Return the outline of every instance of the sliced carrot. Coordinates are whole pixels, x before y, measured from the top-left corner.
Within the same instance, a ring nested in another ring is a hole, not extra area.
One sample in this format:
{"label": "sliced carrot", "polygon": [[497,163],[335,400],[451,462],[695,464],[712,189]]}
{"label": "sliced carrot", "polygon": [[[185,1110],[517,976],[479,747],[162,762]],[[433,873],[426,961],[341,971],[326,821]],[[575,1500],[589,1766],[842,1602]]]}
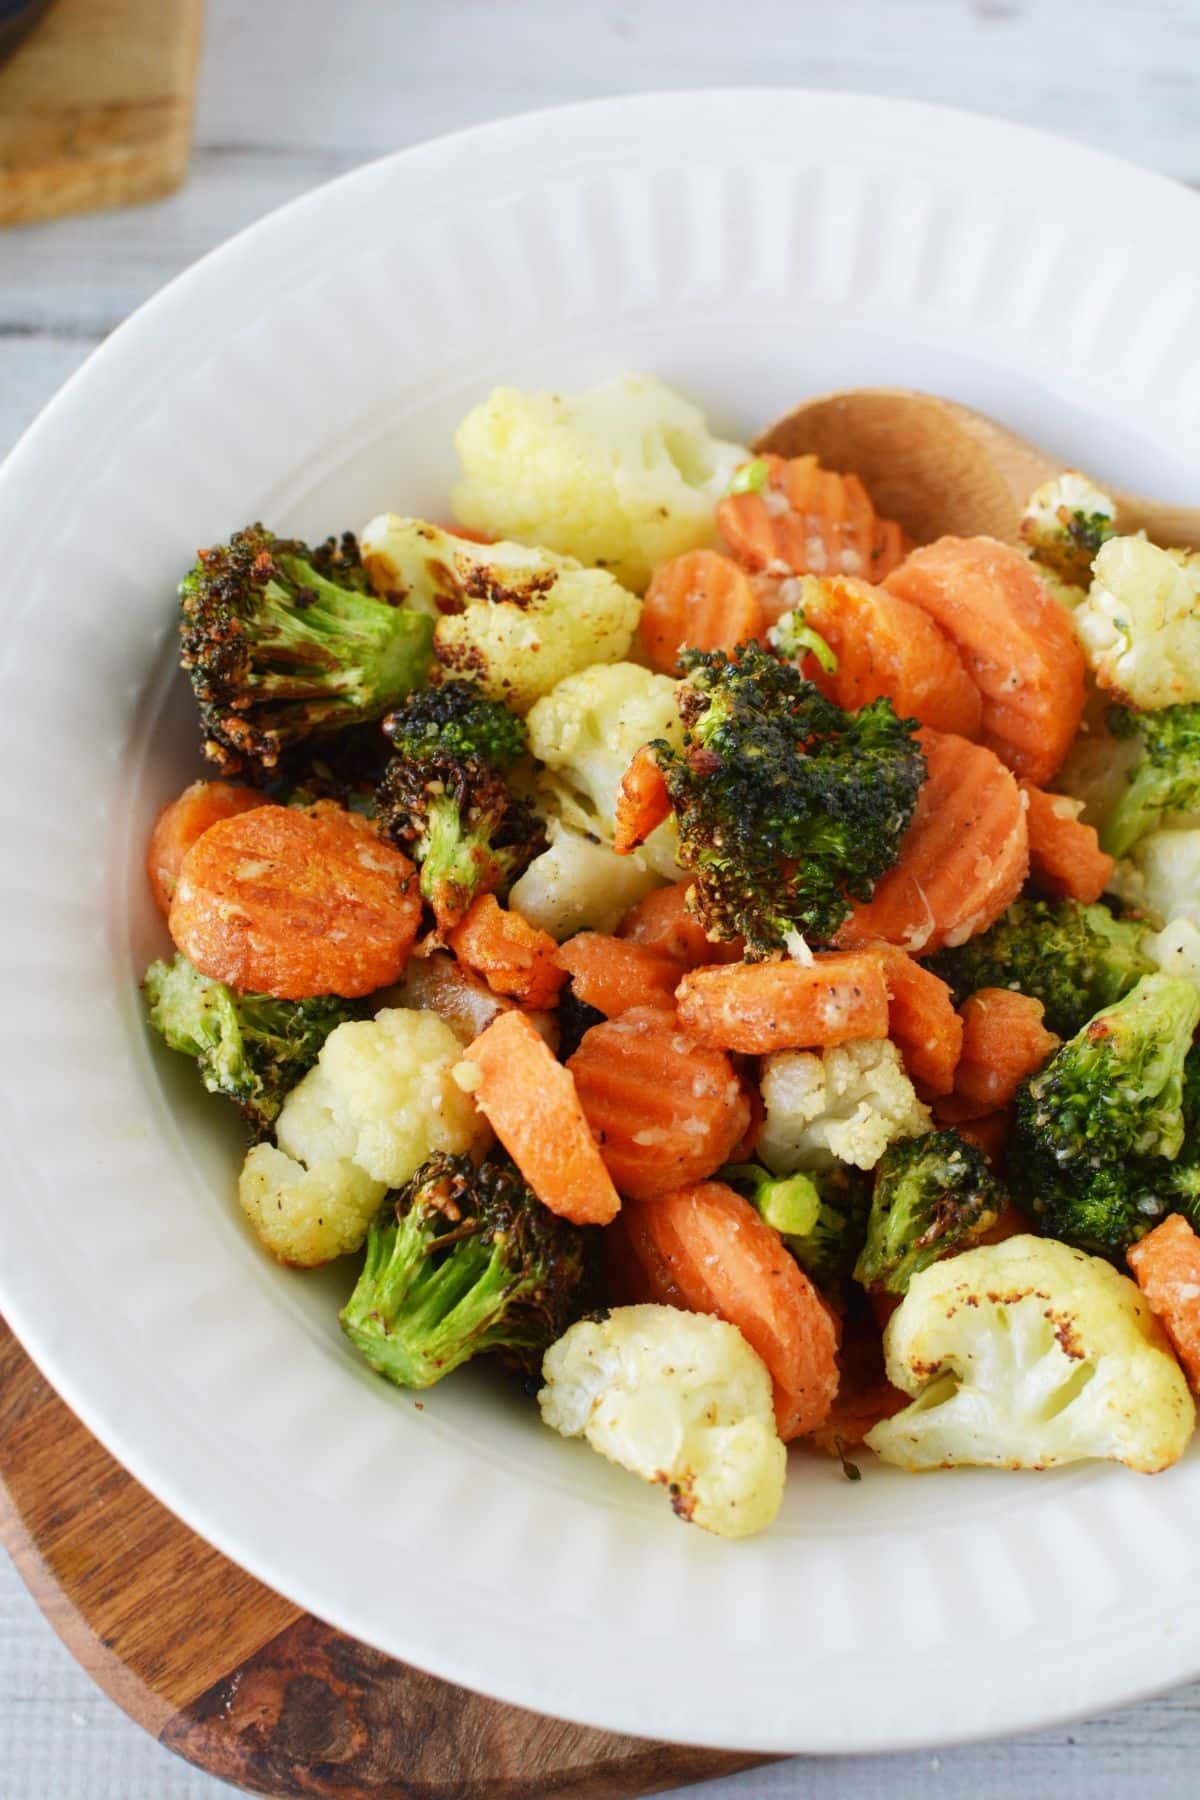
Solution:
{"label": "sliced carrot", "polygon": [[620,781],[615,809],[614,851],[620,855],[632,853],[671,813],[671,803],[664,778],[650,746],[642,746],[634,755]]}
{"label": "sliced carrot", "polygon": [[930,970],[921,966],[904,952],[892,947],[880,947],[888,995],[888,1035],[899,1049],[907,1072],[924,1099],[949,1093],[954,1085],[954,1073],[962,1050],[963,1022],[955,1010],[950,987]]}
{"label": "sliced carrot", "polygon": [[[1002,1170],[1004,1166],[1008,1141],[1014,1122],[1014,1109],[1010,1106],[993,1113],[963,1121],[958,1117],[958,1109],[953,1094],[934,1101],[932,1110],[938,1125],[954,1125],[963,1139],[980,1150],[990,1164]],[[1027,1223],[1020,1228],[1026,1230],[1033,1229]]]}
{"label": "sliced carrot", "polygon": [[833,1406],[824,1423],[804,1440],[806,1446],[837,1459],[862,1445],[869,1429],[908,1404],[908,1397],[886,1380],[880,1328],[866,1306],[859,1312],[853,1312],[847,1323],[838,1352],[839,1384]]}
{"label": "sliced carrot", "polygon": [[184,857],[169,915],[171,937],[202,973],[238,989],[290,999],[317,995],[362,996],[397,980],[409,955],[422,914],[416,868],[402,853],[380,840],[369,822],[326,801],[306,809],[262,805],[209,826]]}
{"label": "sliced carrot", "polygon": [[768,454],[766,483],[761,491],[726,496],[717,507],[718,527],[736,559],[752,572],[844,574],[881,581],[911,548],[900,527],[879,519],[858,476],[823,470],[813,455],[788,460]]}
{"label": "sliced carrot", "polygon": [[653,1295],[662,1304],[678,1304],[671,1295],[681,1292],[687,1310],[718,1315],[736,1326],[766,1364],[773,1381],[777,1427],[785,1441],[818,1429],[828,1416],[838,1386],[836,1322],[811,1282],[749,1202],[721,1183],[711,1182],[683,1188],[647,1203],[628,1205],[624,1219],[630,1247],[652,1288],[665,1265],[670,1287]]}
{"label": "sliced carrot", "polygon": [[677,993],[680,1022],[701,1042],[746,1054],[765,1054],[782,1049],[834,1045],[858,1038],[885,1038],[888,1031],[888,992],[881,960],[868,952],[817,955],[809,965],[795,960],[699,968],[685,976]]}
{"label": "sliced carrot", "polygon": [[1183,1215],[1173,1213],[1127,1251],[1127,1261],[1149,1306],[1162,1323],[1193,1390],[1200,1392],[1200,1240]]}
{"label": "sliced carrot", "polygon": [[618,926],[618,935],[675,958],[687,968],[722,962],[741,961],[744,950],[741,940],[719,943],[709,941],[699,917],[690,909],[689,900],[694,888],[690,881],[683,881],[652,891],[625,913]]}
{"label": "sliced carrot", "polygon": [[164,918],[169,915],[172,898],[184,858],[194,843],[216,822],[265,805],[263,795],[252,788],[215,781],[195,781],[160,812],[151,833],[146,862],[147,873],[155,901]]}
{"label": "sliced carrot", "polygon": [[1042,785],[1057,771],[1077,733],[1084,705],[1084,659],[1067,610],[1050,595],[1021,551],[989,538],[956,539],[948,537],[916,550],[886,578],[887,589],[927,612],[957,646],[983,700],[981,740],[1015,773]]}
{"label": "sliced carrot", "polygon": [[437,528],[464,541],[482,545],[491,545],[496,541],[493,537],[486,533],[465,526],[454,521],[442,522]]}
{"label": "sliced carrot", "polygon": [[835,938],[840,947],[853,948],[874,942],[887,943],[924,956],[944,946],[960,944],[993,923],[1018,895],[1028,870],[1028,839],[1025,809],[1016,781],[992,751],[953,735],[920,732],[929,770],[896,864],[881,877],[869,902],[857,904]]}
{"label": "sliced carrot", "polygon": [[1038,886],[1048,894],[1090,904],[1104,894],[1114,868],[1114,859],[1101,850],[1095,829],[1078,819],[1079,803],[1067,796],[1048,793],[1027,783],[1020,784],[1026,796],[1031,875]]}
{"label": "sliced carrot", "polygon": [[685,969],[675,958],[641,944],[596,932],[582,932],[557,948],[557,962],[572,978],[574,995],[611,1019],[637,1006],[660,1006],[674,1012],[674,994]]}
{"label": "sliced carrot", "polygon": [[551,935],[529,923],[520,913],[502,908],[491,893],[476,897],[460,923],[449,933],[447,942],[461,961],[483,977],[493,991],[512,996],[531,1009],[540,1010],[554,1005],[567,973],[558,963],[558,947]]}
{"label": "sliced carrot", "polygon": [[725,1053],[700,1044],[686,1032],[673,1013],[657,1007],[637,1007],[590,1029],[568,1062],[585,1115],[613,1181],[622,1194],[641,1200],[714,1173],[728,1158],[750,1124],[750,1108],[744,1087]]}
{"label": "sliced carrot", "polygon": [[[644,1232],[635,1226],[631,1235],[630,1222],[632,1209],[628,1205],[604,1231],[602,1237],[602,1266],[607,1296],[614,1304],[649,1304],[669,1305],[684,1311],[689,1310],[682,1292],[678,1287],[668,1265]],[[636,1235],[637,1247],[635,1251],[632,1235]]]}
{"label": "sliced carrot", "polygon": [[982,700],[955,646],[929,615],[881,587],[847,576],[807,579],[798,589],[790,580],[780,586],[803,609],[805,621],[826,640],[838,660],[835,672],[825,672],[812,656],[805,659],[802,671],[839,705],[852,712],[881,697],[890,698],[899,717],[915,717],[924,725],[970,738],[978,736],[982,720]]}
{"label": "sliced carrot", "polygon": [[761,637],[766,627],[762,607],[747,573],[731,559],[711,550],[698,550],[675,557],[656,571],[646,592],[639,627],[642,644],[653,667],[667,674],[678,674],[680,652],[685,649],[733,651],[740,643]]}
{"label": "sliced carrot", "polygon": [[971,995],[960,1008],[963,1025],[962,1053],[955,1073],[953,1093],[939,1111],[948,1121],[985,1117],[1009,1105],[1024,1077],[1036,1072],[1059,1045],[1060,1040],[1043,1026],[1044,1006],[1039,1000],[1006,988],[984,988]]}
{"label": "sliced carrot", "polygon": [[464,1065],[475,1073],[474,1100],[538,1198],[552,1211],[580,1225],[607,1225],[620,1210],[620,1201],[583,1112],[571,1074],[556,1059],[525,1014],[515,1011],[502,1014],[464,1051]]}
{"label": "sliced carrot", "polygon": [[[1028,1216],[1013,1203],[1008,1203],[991,1226],[972,1241],[970,1248],[1000,1243],[1014,1236],[1028,1235],[1035,1229]],[[969,1141],[974,1141],[968,1135],[968,1127],[964,1126],[960,1134]],[[985,1120],[977,1121],[976,1125],[987,1124]],[[991,1115],[992,1118],[1001,1118],[1007,1115]]]}

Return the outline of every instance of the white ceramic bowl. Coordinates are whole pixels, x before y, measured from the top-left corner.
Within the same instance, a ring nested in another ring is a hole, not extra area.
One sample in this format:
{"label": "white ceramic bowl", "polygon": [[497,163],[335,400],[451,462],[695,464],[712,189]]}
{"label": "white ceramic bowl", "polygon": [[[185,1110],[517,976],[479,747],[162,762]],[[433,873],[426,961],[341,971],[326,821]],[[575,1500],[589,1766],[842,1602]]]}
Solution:
{"label": "white ceramic bowl", "polygon": [[154,809],[197,771],[195,730],[173,661],[174,585],[196,547],[257,516],[311,536],[358,525],[382,507],[445,512],[454,422],[497,381],[570,387],[627,367],[654,370],[706,404],[724,435],[747,435],[806,393],[854,383],[902,383],[958,396],[1106,476],[1150,492],[1195,498],[1200,459],[1200,202],[1177,186],[1064,143],[990,121],[891,101],[765,90],[639,98],[514,119],[378,162],[265,220],[187,273],[113,336],[41,417],[0,475],[0,535],[8,571],[0,682],[4,783],[0,845],[1,1306],[36,1360],[91,1429],[158,1496],[219,1548],[295,1601],[386,1651],[506,1700],[622,1731],[773,1752],[897,1748],[1033,1726],[1116,1703],[1200,1671],[1200,1460],[1150,1481],[1106,1466],[1031,1477],[969,1472],[921,1480],[873,1467],[852,1487],[833,1464],[794,1454],[784,1515],[761,1539],[732,1546],[676,1523],[660,1495],[546,1431],[486,1370],[467,1370],[415,1401],[372,1375],[342,1342],[335,1317],[352,1268],[302,1277],[271,1266],[242,1227],[231,1193],[238,1134],[183,1062],[147,1042],[136,981],[165,940],[144,888],[142,850]]}

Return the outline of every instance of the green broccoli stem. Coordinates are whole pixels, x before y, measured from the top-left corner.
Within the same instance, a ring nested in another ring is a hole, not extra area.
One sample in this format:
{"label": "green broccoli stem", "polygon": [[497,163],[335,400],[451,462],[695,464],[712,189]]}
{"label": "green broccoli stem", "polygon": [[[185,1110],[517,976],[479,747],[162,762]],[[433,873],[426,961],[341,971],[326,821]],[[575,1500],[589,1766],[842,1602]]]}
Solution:
{"label": "green broccoli stem", "polygon": [[340,1317],[344,1331],[371,1366],[400,1386],[425,1389],[475,1355],[513,1344],[512,1330],[504,1322],[516,1285],[501,1236],[485,1242],[479,1234],[438,1238],[437,1250],[454,1249],[434,1262],[429,1240],[416,1215],[410,1214],[397,1223],[392,1207],[369,1228],[366,1259],[358,1284]]}
{"label": "green broccoli stem", "polygon": [[459,796],[447,793],[432,797],[429,805],[424,830],[416,848],[416,859],[420,866],[420,886],[423,897],[434,907],[439,916],[464,913],[493,862],[485,841],[465,830]]}
{"label": "green broccoli stem", "polygon": [[424,614],[398,608],[376,597],[329,581],[297,556],[281,556],[281,566],[302,592],[298,600],[273,580],[264,588],[262,611],[255,627],[265,666],[247,682],[259,697],[307,699],[311,717],[314,692],[325,691],[340,709],[348,702],[362,715],[380,716],[408,693],[424,673],[432,646],[432,621]]}

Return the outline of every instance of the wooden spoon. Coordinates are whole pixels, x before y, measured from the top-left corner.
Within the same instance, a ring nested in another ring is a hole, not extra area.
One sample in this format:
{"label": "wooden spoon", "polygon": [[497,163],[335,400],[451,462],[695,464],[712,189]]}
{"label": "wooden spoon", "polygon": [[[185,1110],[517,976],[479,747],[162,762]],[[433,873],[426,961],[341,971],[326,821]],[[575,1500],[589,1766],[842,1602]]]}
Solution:
{"label": "wooden spoon", "polygon": [[[790,457],[813,452],[828,469],[859,474],[879,513],[897,520],[920,542],[942,535],[990,535],[1005,541],[1018,541],[1020,516],[1033,489],[1068,466],[986,416],[954,401],[905,389],[862,388],[808,400],[760,435],[754,449]],[[1163,546],[1200,546],[1200,508],[1152,500],[1097,482],[1117,502],[1119,531],[1141,531]]]}

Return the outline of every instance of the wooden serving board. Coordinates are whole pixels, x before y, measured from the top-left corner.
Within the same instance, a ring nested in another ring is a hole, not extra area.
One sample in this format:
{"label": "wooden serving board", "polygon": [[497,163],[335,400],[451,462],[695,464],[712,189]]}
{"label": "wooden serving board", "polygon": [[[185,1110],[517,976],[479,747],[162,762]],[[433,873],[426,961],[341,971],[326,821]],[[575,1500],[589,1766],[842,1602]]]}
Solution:
{"label": "wooden serving board", "polygon": [[491,1701],[394,1661],[305,1614],[227,1561],[159,1504],[101,1448],[38,1372],[0,1318],[0,1537],[54,1629],[91,1675],[132,1717],[174,1751],[214,1775],[258,1794],[365,1800],[623,1800],[734,1772],[766,1759],[632,1739],[559,1722]]}
{"label": "wooden serving board", "polygon": [[54,0],[46,14],[0,69],[0,225],[28,222],[65,213],[143,202],[168,194],[181,180],[187,166],[203,0]]}

